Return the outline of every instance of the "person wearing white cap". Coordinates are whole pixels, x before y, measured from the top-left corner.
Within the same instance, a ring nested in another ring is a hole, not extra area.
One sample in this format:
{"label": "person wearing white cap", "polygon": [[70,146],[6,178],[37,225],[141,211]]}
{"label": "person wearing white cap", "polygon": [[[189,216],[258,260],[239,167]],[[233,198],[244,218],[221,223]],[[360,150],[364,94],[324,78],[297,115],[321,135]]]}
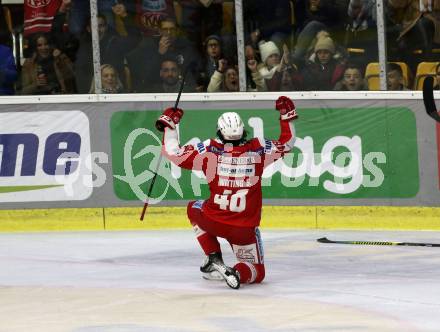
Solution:
{"label": "person wearing white cap", "polygon": [[280,52],[278,48],[274,42],[270,41],[262,41],[259,45],[260,54],[263,65],[260,69],[260,74],[266,79],[271,79],[280,64],[281,57]]}
{"label": "person wearing white cap", "polygon": [[292,90],[299,90],[299,88],[302,84],[302,79],[300,78],[295,65],[291,63],[289,50],[286,44],[283,45],[283,54],[281,58],[280,51],[274,42],[270,41],[266,42],[260,42],[259,46],[260,54],[263,64],[259,71],[265,82],[268,91],[281,91],[281,88],[284,71],[290,76],[290,80],[294,83],[292,85]]}
{"label": "person wearing white cap", "polygon": [[306,90],[323,90],[328,91],[333,90],[335,85],[343,76],[345,68],[344,64],[339,62],[335,57],[336,47],[331,37],[325,35],[320,38],[317,41],[314,48],[314,52],[311,57],[306,63],[301,75],[304,79],[304,86]]}

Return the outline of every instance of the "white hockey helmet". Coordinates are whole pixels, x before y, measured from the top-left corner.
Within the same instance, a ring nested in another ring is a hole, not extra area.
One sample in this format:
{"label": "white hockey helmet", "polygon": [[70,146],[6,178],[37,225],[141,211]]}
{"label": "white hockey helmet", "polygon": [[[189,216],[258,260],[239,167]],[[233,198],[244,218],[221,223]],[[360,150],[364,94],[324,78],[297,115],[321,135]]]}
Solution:
{"label": "white hockey helmet", "polygon": [[242,120],[238,114],[234,112],[226,112],[221,115],[218,120],[217,124],[217,128],[220,132],[224,139],[230,141],[240,140],[243,136],[244,130],[244,125]]}

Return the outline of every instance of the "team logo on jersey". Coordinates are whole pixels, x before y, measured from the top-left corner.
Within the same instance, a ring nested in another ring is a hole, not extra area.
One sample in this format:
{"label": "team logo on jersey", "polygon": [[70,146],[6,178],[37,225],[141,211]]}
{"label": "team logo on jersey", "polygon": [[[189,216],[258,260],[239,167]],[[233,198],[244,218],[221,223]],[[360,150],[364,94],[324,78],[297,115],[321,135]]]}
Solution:
{"label": "team logo on jersey", "polygon": [[50,4],[51,0],[27,0],[28,7],[29,6],[33,8],[39,8],[44,7]]}
{"label": "team logo on jersey", "polygon": [[224,153],[224,150],[222,148],[218,148],[214,146],[210,145],[209,147],[208,145],[208,151],[213,153],[217,155],[220,155]]}
{"label": "team logo on jersey", "polygon": [[248,165],[235,165],[219,163],[217,167],[217,173],[219,176],[230,177],[243,177],[254,176],[255,174],[255,166],[254,164]]}
{"label": "team logo on jersey", "polygon": [[243,245],[233,245],[233,250],[235,254],[238,261],[241,262],[248,262],[254,264],[258,264],[259,262],[256,244],[254,243],[255,244]]}

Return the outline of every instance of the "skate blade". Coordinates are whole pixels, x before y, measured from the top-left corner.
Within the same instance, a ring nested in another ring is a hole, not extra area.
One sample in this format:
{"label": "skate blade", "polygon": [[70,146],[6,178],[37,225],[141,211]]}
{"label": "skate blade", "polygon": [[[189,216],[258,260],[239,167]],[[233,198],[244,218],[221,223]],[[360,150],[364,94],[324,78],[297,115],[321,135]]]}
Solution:
{"label": "skate blade", "polygon": [[240,287],[240,282],[239,277],[232,274],[227,270],[226,266],[213,263],[214,268],[221,274],[224,280],[229,287],[233,289],[239,289]]}

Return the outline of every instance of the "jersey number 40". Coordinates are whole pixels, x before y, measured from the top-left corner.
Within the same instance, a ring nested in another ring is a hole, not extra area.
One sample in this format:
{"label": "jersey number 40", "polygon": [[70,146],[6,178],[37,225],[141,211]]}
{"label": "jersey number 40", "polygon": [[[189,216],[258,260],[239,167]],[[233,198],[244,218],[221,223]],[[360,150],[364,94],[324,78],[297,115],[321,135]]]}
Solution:
{"label": "jersey number 40", "polygon": [[234,212],[241,212],[245,210],[246,206],[246,194],[248,193],[249,189],[242,189],[233,194],[232,195],[232,190],[224,190],[223,194],[216,194],[214,197],[214,203],[219,205],[220,209],[224,210],[228,210]]}

